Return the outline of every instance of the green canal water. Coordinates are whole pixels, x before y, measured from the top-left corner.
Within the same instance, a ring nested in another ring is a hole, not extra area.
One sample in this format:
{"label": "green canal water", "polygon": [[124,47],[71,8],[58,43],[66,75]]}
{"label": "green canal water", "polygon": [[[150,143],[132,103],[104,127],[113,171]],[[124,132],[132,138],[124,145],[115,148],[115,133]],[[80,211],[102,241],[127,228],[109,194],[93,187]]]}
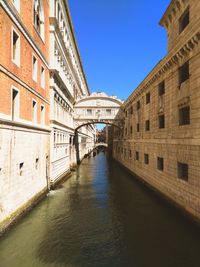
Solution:
{"label": "green canal water", "polygon": [[169,205],[162,201],[149,190],[139,183],[114,162],[101,153],[94,158],[86,159],[68,181],[63,184],[60,188],[54,191],[5,235],[0,240],[0,267],[101,267],[130,267],[200,267],[200,228],[188,220],[180,213]]}

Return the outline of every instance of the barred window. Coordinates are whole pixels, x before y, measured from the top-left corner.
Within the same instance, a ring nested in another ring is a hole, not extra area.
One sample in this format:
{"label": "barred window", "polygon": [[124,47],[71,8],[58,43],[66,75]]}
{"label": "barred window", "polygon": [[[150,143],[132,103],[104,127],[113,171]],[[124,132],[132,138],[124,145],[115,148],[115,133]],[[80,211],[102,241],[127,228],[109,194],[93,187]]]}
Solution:
{"label": "barred window", "polygon": [[163,115],[159,115],[158,117],[159,129],[165,128],[165,115],[161,114]]}
{"label": "barred window", "polygon": [[139,152],[137,150],[135,153],[135,158],[138,162],[139,158]]}
{"label": "barred window", "polygon": [[190,21],[189,7],[182,15],[179,20],[179,33],[181,33],[188,25]]}
{"label": "barred window", "polygon": [[140,130],[140,125],[141,124],[137,123],[137,132],[141,131]]}
{"label": "barred window", "polygon": [[183,180],[188,181],[188,164],[179,162],[177,163],[178,177],[178,178]]}
{"label": "barred window", "polygon": [[146,104],[150,103],[150,93],[149,91],[146,95]]}
{"label": "barred window", "polygon": [[137,101],[136,106],[137,110],[141,109],[140,108],[140,101]]}
{"label": "barred window", "polygon": [[160,157],[157,157],[157,169],[161,171],[165,170],[164,169],[164,159]]}
{"label": "barred window", "polygon": [[149,154],[144,154],[144,164],[148,165],[149,163]]}
{"label": "barred window", "polygon": [[158,93],[160,97],[162,95],[165,94],[165,81],[162,81],[158,86]]}
{"label": "barred window", "polygon": [[145,130],[148,131],[150,130],[150,122],[151,121],[147,120],[145,122]]}
{"label": "barred window", "polygon": [[189,61],[188,61],[182,65],[179,69],[179,86],[184,82],[189,79]]}
{"label": "barred window", "polygon": [[190,107],[188,106],[184,107],[179,109],[179,125],[186,125],[190,124]]}

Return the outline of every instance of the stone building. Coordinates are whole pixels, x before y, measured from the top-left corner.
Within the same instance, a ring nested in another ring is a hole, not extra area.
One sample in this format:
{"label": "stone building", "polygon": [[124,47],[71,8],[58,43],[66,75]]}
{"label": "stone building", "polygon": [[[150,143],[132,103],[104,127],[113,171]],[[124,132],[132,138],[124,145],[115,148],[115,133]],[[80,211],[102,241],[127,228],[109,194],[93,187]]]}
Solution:
{"label": "stone building", "polygon": [[160,25],[166,29],[168,36],[168,53],[155,67],[130,96],[124,104],[120,114],[123,116],[124,124],[124,130],[122,134],[116,127],[114,135],[114,158],[135,174],[140,177],[149,185],[160,192],[194,217],[200,219],[200,110],[200,4],[200,0],[173,0],[160,21]]}
{"label": "stone building", "polygon": [[49,75],[48,71],[49,53],[49,12],[47,0],[39,1],[34,1],[30,9],[30,1],[14,1],[0,1],[0,40],[1,44],[0,55],[0,82],[1,86],[0,101],[0,221],[6,220],[4,224],[9,224],[16,215],[29,206],[37,194],[41,194],[46,189],[48,182],[49,148],[49,138],[50,134],[49,121]]}
{"label": "stone building", "polygon": [[[76,153],[74,143],[74,132],[75,128],[74,119],[74,104],[77,100],[78,97],[90,95],[81,61],[75,38],[71,19],[67,1],[63,0],[56,0],[54,1],[50,1],[50,93],[51,103],[50,107],[51,143],[51,166],[50,170],[51,176],[51,183],[54,183],[60,179],[70,171],[70,167],[76,163]],[[93,126],[85,126],[80,129],[78,139],[80,144],[79,147],[79,152],[81,159],[88,151],[88,149],[93,149],[94,145],[94,132],[95,130]]]}
{"label": "stone building", "polygon": [[[69,170],[71,165],[76,163],[76,153],[74,143],[75,124],[74,119],[74,105],[78,96],[89,95],[89,91],[80,58],[74,34],[67,1],[61,0],[0,0],[0,82],[1,86],[0,101],[0,231],[10,224],[19,215],[36,202],[38,198],[46,192],[49,187],[63,177]],[[94,146],[95,128],[91,126],[81,128],[78,134],[80,159]]]}

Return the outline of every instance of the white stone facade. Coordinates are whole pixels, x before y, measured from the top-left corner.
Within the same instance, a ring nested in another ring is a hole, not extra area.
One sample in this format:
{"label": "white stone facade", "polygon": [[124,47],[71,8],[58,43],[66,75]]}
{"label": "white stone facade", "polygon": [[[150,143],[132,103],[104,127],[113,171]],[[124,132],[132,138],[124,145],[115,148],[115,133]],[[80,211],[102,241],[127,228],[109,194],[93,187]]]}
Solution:
{"label": "white stone facade", "polygon": [[49,180],[49,176],[48,171],[49,167],[49,132],[41,132],[40,130],[30,129],[14,126],[2,125],[0,123],[0,186],[1,190],[0,199],[0,221],[7,219],[15,212],[19,209],[23,210],[23,209],[31,199],[35,197],[36,194],[44,192],[48,186]]}
{"label": "white stone facade", "polygon": [[[79,96],[89,95],[89,90],[85,78],[80,60],[73,33],[69,11],[65,1],[61,0],[57,1],[50,1],[51,16],[50,21],[50,64],[51,74],[50,87],[51,109],[50,113],[51,131],[51,160],[50,175],[51,183],[53,184],[62,178],[66,174],[69,172],[71,167],[76,164],[76,152],[74,138],[74,132],[75,128],[74,121],[74,104]],[[94,148],[95,135],[94,137],[95,130],[94,127],[84,127],[78,132],[79,150],[80,159],[91,150]]]}

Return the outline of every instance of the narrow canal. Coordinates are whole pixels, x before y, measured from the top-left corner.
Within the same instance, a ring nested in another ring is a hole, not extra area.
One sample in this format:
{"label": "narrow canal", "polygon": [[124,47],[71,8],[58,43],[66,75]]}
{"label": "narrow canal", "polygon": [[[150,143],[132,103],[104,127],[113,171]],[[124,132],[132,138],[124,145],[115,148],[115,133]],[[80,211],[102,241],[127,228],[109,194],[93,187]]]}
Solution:
{"label": "narrow canal", "polygon": [[10,231],[0,239],[0,267],[85,267],[89,266],[94,267],[127,267],[200,267],[200,229],[171,207],[161,200],[146,188],[139,183],[114,162],[108,159],[102,152],[96,158],[86,159],[69,180],[64,183],[60,188],[54,191]]}

